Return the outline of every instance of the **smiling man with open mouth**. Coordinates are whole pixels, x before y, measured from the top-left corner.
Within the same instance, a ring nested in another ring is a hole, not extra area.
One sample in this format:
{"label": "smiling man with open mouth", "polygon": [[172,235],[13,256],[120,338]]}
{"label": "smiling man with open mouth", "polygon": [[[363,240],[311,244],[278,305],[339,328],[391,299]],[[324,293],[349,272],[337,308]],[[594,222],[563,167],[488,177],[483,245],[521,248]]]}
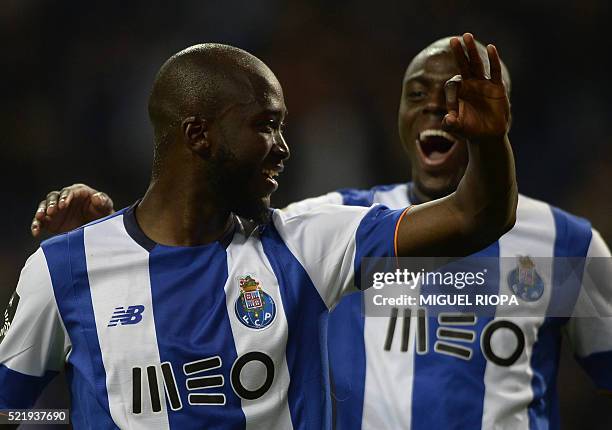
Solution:
{"label": "smiling man with open mouth", "polygon": [[[445,40],[433,44],[421,52],[412,60],[405,73],[398,119],[398,127],[402,143],[408,154],[412,165],[413,187],[414,194],[422,201],[445,196],[454,191],[464,174],[468,161],[468,152],[465,140],[442,129],[442,119],[447,112],[444,91],[445,83],[460,71],[447,47],[446,38]],[[502,62],[502,77],[507,90],[510,91],[510,83],[506,66]],[[483,45],[478,47],[484,62],[488,59]]]}

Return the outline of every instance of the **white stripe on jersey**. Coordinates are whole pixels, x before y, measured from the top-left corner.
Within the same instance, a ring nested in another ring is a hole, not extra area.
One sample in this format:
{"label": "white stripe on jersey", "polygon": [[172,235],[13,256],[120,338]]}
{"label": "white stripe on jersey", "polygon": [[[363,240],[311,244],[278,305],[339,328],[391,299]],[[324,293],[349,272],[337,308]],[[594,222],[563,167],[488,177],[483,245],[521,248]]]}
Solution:
{"label": "white stripe on jersey", "polygon": [[408,200],[408,184],[401,184],[387,190],[377,190],[374,194],[373,203],[379,203],[384,205],[392,209],[397,209],[409,206],[411,204]]}
{"label": "white stripe on jersey", "polygon": [[400,308],[395,327],[395,339],[390,350],[384,351],[385,337],[390,322],[389,318],[369,317],[364,318],[364,339],[366,358],[366,365],[362,429],[397,429],[410,428],[412,413],[412,404],[415,342],[417,322],[416,316],[411,316],[410,322],[407,352],[402,351],[398,341],[402,336],[402,331],[404,327],[402,309]]}
{"label": "white stripe on jersey", "polygon": [[[160,359],[155,328],[149,271],[149,253],[134,241],[125,231],[122,215],[85,228],[84,235],[88,274],[97,332],[104,365],[106,372],[106,382],[110,411],[113,420],[120,428],[131,429],[169,429],[169,424],[164,393],[163,378],[159,369]],[[143,304],[146,316],[140,323],[118,327],[107,327],[118,305],[125,307]],[[137,415],[131,414],[132,394],[132,367],[142,367],[141,389],[143,404],[142,413]],[[161,412],[153,413],[148,389],[147,366],[156,366],[158,388],[162,401]],[[114,270],[103,270],[110,267]]]}
{"label": "white stripe on jersey", "polygon": [[[511,367],[501,367],[487,360],[484,377],[485,393],[484,398],[482,424],[482,429],[502,429],[529,430],[529,420],[527,408],[533,397],[531,382],[533,375],[530,363],[533,346],[537,340],[538,330],[544,321],[544,317],[513,317],[504,316],[503,320],[509,320],[519,326],[524,334],[526,347],[523,353]],[[519,202],[515,227],[499,239],[499,257],[516,257],[520,255],[528,255],[532,257],[554,257],[555,225],[549,206],[545,203],[521,196]],[[491,339],[492,350],[500,357],[510,357],[517,340],[507,329],[499,329]],[[513,295],[506,280],[509,273],[516,268],[516,263],[511,258],[500,258],[500,294]],[[533,315],[545,315],[551,295],[552,288],[544,288],[544,293],[540,299],[531,303],[523,302],[521,308],[522,316],[527,306],[533,309]],[[552,258],[541,259],[542,264],[538,264],[538,272],[547,286],[552,286]],[[547,268],[543,263],[548,262]],[[509,313],[506,307],[505,314]]]}
{"label": "white stripe on jersey", "polygon": [[343,196],[337,192],[331,192],[324,195],[312,198],[310,198],[293,203],[282,209],[283,214],[287,216],[293,216],[302,214],[314,209],[318,208],[322,205],[326,204],[343,205]]}
{"label": "white stripe on jersey", "polygon": [[[413,312],[410,320],[408,352],[402,351],[396,340],[389,351],[384,351],[385,335],[390,324],[389,318],[365,317],[364,322],[364,341],[366,357],[366,369],[362,425],[362,429],[391,429],[410,428],[412,413],[412,401],[415,345],[417,320]],[[380,203],[393,209],[409,206],[407,184],[401,184],[391,189],[382,191],[376,191],[373,196],[373,203]],[[403,327],[402,309],[400,309],[395,328],[395,338],[400,340]],[[380,362],[386,363],[381,367]]]}
{"label": "white stripe on jersey", "polygon": [[[0,362],[12,370],[27,375],[40,377],[50,370],[59,372],[63,369],[68,352],[71,347],[69,338],[59,314],[53,291],[51,280],[43,250],[39,248],[27,261],[21,275],[16,291],[20,298],[16,313],[0,349]],[[31,330],[33,325],[41,328],[37,330]]]}
{"label": "white stripe on jersey", "polygon": [[[288,333],[288,325],[277,279],[264,252],[261,242],[256,233],[247,237],[243,229],[235,234],[232,242],[227,249],[228,278],[225,287],[226,305],[238,357],[250,351],[264,351],[272,358],[276,372],[271,387],[263,396],[255,400],[240,399],[246,420],[246,429],[284,429],[289,430],[293,429],[287,397],[290,379],[285,352]],[[240,293],[239,278],[247,274],[253,275],[261,284],[265,292],[272,297],[276,306],[276,314],[274,323],[264,329],[256,330],[247,327],[236,318],[234,308]],[[267,372],[263,371],[259,363],[254,363],[249,367],[245,367],[240,374],[241,383],[247,388],[253,390],[262,385]],[[244,273],[243,271],[253,267],[257,267],[257,273]],[[262,262],[254,266],[252,262]]]}

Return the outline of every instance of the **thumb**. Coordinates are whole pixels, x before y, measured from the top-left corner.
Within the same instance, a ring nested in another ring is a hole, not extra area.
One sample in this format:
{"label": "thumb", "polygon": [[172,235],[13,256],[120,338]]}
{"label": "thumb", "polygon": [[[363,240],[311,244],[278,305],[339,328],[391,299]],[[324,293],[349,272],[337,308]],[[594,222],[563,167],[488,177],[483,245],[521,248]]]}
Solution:
{"label": "thumb", "polygon": [[445,93],[447,112],[443,120],[443,125],[450,129],[454,129],[459,127],[459,94],[462,83],[461,75],[456,75],[445,83],[444,89]]}

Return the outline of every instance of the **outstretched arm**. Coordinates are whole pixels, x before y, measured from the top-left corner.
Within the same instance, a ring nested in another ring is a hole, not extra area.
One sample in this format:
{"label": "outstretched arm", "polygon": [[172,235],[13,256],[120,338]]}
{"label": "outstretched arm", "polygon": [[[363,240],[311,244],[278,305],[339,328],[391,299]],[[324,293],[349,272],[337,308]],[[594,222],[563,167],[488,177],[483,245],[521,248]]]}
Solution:
{"label": "outstretched arm", "polygon": [[509,129],[510,109],[507,93],[502,81],[500,60],[495,46],[488,44],[487,49],[491,72],[488,79],[472,34],[463,34],[467,57],[458,37],[451,39],[450,44],[461,73],[447,82],[446,89],[447,113],[443,120],[443,125],[449,132],[464,137],[468,141],[469,163],[465,173],[456,191],[447,197],[412,207],[402,219],[397,232],[396,251],[399,256],[465,256],[480,250],[496,240],[514,225],[517,200],[517,189],[513,156],[507,134]]}
{"label": "outstretched arm", "polygon": [[96,190],[84,184],[74,184],[57,191],[51,191],[39,204],[31,224],[32,236],[37,237],[41,234],[42,230],[46,230],[52,233],[62,233],[79,227],[84,224],[114,213],[113,202],[107,194]]}

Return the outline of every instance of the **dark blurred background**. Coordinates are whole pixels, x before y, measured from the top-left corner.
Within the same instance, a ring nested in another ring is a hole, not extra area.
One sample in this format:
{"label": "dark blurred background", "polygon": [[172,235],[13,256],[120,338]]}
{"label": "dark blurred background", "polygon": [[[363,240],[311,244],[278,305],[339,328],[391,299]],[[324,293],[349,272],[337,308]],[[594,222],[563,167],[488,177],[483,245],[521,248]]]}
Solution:
{"label": "dark blurred background", "polygon": [[[609,3],[603,0],[493,2],[489,1],[409,0],[401,2],[375,1],[257,1],[105,2],[94,4],[70,1],[1,0],[0,17],[2,100],[0,104],[2,207],[0,211],[3,239],[0,245],[0,308],[4,308],[26,258],[39,244],[30,237],[29,224],[37,204],[49,190],[82,181],[111,194],[117,209],[130,204],[146,190],[152,156],[152,132],[146,116],[146,101],[156,70],[172,53],[199,42],[223,42],[245,48],[265,61],[281,80],[290,113],[285,134],[293,154],[273,202],[277,206],[342,187],[365,187],[408,180],[410,172],[395,129],[403,71],[416,52],[440,37],[471,30],[483,43],[495,42],[512,75],[513,124],[511,138],[516,154],[520,191],[590,219],[609,244],[612,240],[612,139],[607,127],[612,123],[611,46]],[[596,396],[592,385],[566,352],[563,360],[560,388],[565,429],[612,429],[612,401]]]}

